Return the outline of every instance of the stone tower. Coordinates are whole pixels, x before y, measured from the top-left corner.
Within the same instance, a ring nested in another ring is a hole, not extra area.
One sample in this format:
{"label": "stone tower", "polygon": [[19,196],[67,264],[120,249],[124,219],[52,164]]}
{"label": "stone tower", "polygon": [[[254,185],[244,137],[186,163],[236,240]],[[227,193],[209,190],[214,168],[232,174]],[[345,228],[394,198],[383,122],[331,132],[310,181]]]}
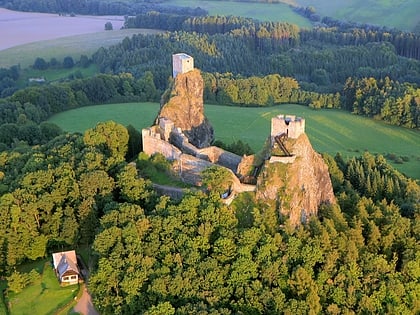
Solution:
{"label": "stone tower", "polygon": [[179,53],[172,55],[173,67],[173,78],[174,78],[180,73],[185,73],[190,71],[194,69],[194,61],[192,57],[184,53]]}
{"label": "stone tower", "polygon": [[284,133],[286,134],[288,138],[296,139],[305,132],[305,118],[297,117],[293,115],[279,115],[272,118],[271,123],[271,137],[276,137],[274,136],[280,135]]}

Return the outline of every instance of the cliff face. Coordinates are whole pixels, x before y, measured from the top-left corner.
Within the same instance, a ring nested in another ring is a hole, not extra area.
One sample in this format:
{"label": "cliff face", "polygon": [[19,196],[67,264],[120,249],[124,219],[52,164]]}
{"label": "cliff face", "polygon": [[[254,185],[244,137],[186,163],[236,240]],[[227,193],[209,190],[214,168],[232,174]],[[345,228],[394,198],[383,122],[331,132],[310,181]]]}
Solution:
{"label": "cliff face", "polygon": [[275,203],[281,214],[289,217],[292,224],[297,225],[301,222],[306,220],[312,215],[316,215],[319,205],[323,203],[336,203],[327,166],[320,155],[314,151],[306,134],[302,134],[296,139],[288,139],[286,145],[294,157],[282,158],[282,162],[266,163],[258,179],[257,186],[257,199],[270,200]]}
{"label": "cliff face", "polygon": [[199,148],[208,147],[214,139],[214,131],[204,114],[203,94],[204,84],[200,71],[195,69],[186,73],[178,74],[175,79],[174,85],[167,103],[163,105],[158,115],[159,118],[164,117],[171,120],[175,126],[181,128],[183,132],[187,137],[190,143]]}

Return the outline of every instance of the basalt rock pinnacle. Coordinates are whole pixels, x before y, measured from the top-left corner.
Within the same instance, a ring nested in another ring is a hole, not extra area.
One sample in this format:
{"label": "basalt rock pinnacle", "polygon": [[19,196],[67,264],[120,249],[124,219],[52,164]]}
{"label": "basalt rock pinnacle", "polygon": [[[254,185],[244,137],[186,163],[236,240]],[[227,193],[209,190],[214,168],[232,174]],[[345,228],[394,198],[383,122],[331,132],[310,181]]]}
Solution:
{"label": "basalt rock pinnacle", "polygon": [[[319,206],[324,203],[332,204],[336,202],[329,174],[328,167],[320,155],[313,148],[307,136],[303,133],[296,139],[288,139],[287,144],[294,157],[285,158],[283,162],[270,163],[267,161],[258,179],[257,188],[257,198],[265,201],[270,200],[278,205],[276,206],[280,213],[288,218],[294,226],[306,221],[312,215],[317,215]],[[286,159],[290,159],[289,163]]]}
{"label": "basalt rock pinnacle", "polygon": [[204,83],[200,72],[197,68],[193,70],[185,73],[180,73],[176,76],[173,87],[170,93],[169,100],[162,106],[158,116],[160,118],[166,118],[172,121],[176,127],[180,128],[187,137],[190,143],[199,148],[209,147],[214,138],[214,132],[213,128],[204,114],[203,92],[204,88]]}

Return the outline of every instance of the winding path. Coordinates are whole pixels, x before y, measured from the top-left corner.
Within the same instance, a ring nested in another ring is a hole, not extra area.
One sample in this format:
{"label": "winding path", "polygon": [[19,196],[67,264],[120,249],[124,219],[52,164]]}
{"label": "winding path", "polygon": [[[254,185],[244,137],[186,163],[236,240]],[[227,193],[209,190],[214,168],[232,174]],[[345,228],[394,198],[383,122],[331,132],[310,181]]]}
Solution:
{"label": "winding path", "polygon": [[96,310],[93,305],[91,297],[85,285],[83,285],[83,289],[84,291],[81,297],[76,305],[73,309],[74,312],[77,312],[83,315],[100,315]]}

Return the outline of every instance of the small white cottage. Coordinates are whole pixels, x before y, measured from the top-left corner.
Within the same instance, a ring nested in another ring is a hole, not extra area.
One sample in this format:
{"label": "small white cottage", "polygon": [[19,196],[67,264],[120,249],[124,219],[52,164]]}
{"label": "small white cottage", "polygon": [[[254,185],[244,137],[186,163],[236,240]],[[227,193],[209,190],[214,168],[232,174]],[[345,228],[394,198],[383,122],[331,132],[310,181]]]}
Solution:
{"label": "small white cottage", "polygon": [[78,283],[80,274],[77,262],[76,252],[73,250],[71,251],[53,253],[53,261],[54,269],[59,280],[61,284],[65,285],[68,284],[74,284]]}

